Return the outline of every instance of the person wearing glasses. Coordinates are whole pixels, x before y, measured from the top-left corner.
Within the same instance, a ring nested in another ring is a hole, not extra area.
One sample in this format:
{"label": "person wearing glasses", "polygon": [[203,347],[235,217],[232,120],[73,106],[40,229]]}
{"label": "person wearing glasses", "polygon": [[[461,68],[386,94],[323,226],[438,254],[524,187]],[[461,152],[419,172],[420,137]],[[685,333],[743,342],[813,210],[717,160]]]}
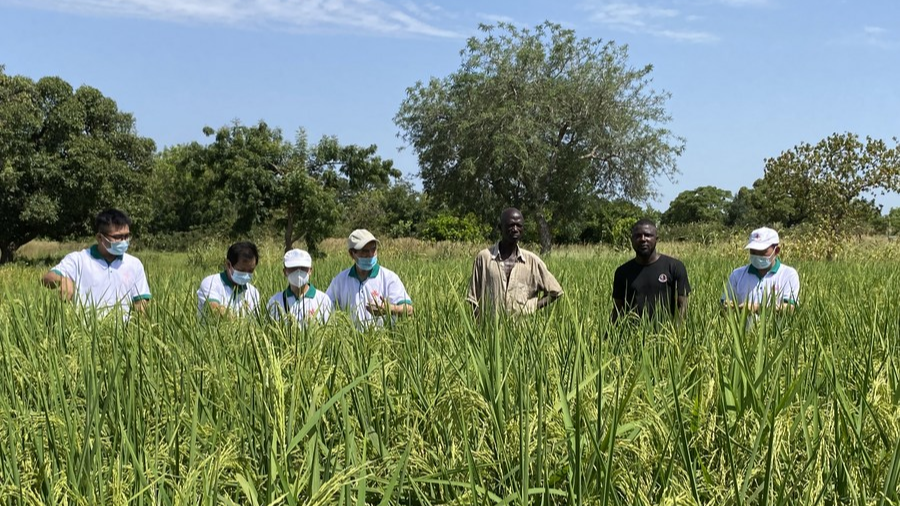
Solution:
{"label": "person wearing glasses", "polygon": [[385,317],[389,317],[389,323],[394,324],[398,316],[413,316],[413,307],[411,299],[398,275],[380,264],[377,254],[378,240],[367,229],[356,229],[348,237],[348,253],[353,262],[352,266],[342,271],[333,278],[326,292],[336,307],[344,311],[349,311],[351,319],[357,328],[361,330],[372,326],[379,327],[385,325]]}
{"label": "person wearing glasses", "polygon": [[76,302],[82,306],[96,308],[100,316],[116,310],[120,311],[124,319],[128,319],[132,309],[144,313],[151,295],[143,265],[139,259],[126,253],[129,248],[131,220],[125,212],[115,209],[108,209],[98,214],[95,220],[96,243],[88,248],[67,254],[60,262],[42,277],[42,285],[57,290],[63,300]]}

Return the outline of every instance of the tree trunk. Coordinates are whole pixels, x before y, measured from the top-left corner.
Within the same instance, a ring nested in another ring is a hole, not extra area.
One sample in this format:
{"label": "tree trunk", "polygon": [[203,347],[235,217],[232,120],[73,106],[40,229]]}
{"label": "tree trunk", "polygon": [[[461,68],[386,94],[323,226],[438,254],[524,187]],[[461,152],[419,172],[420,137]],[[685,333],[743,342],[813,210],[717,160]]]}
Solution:
{"label": "tree trunk", "polygon": [[542,212],[536,212],[536,218],[538,222],[541,248],[540,253],[543,255],[550,254],[552,247],[552,237],[549,224]]}
{"label": "tree trunk", "polygon": [[14,259],[16,250],[18,249],[18,245],[16,242],[3,240],[5,241],[0,241],[0,265],[5,264],[10,262]]}

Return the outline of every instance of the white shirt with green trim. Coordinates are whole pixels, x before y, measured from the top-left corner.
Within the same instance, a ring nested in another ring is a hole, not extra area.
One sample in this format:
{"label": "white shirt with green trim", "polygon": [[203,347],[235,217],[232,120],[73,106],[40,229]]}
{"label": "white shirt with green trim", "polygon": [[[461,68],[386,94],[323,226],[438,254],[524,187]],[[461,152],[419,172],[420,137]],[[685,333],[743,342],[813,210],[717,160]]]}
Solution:
{"label": "white shirt with green trim", "polygon": [[[398,275],[392,271],[376,264],[366,280],[360,280],[354,266],[340,272],[331,282],[326,292],[336,308],[349,312],[352,320],[358,329],[362,330],[373,325],[377,327],[384,326],[384,317],[375,317],[367,310],[367,304],[374,303],[381,306],[386,299],[391,305],[412,304],[410,297]],[[396,316],[392,315],[391,324],[396,323]]]}
{"label": "white shirt with green trim", "polygon": [[255,314],[259,305],[259,291],[250,283],[243,286],[233,283],[224,271],[217,274],[210,275],[203,279],[197,292],[198,304],[198,316],[202,318],[205,313],[207,304],[215,302],[224,306],[237,315],[244,316]]}
{"label": "white shirt with green trim", "polygon": [[327,322],[332,311],[332,302],[328,296],[310,284],[305,294],[301,297],[297,298],[290,287],[272,296],[267,303],[267,311],[274,320],[281,320],[283,315],[290,315],[289,319],[300,323],[305,326],[307,322],[313,320],[323,324]]}
{"label": "white shirt with green trim", "polygon": [[75,300],[82,305],[96,307],[104,316],[116,306],[120,306],[125,316],[129,314],[133,302],[152,299],[144,269],[140,260],[127,253],[108,262],[100,253],[97,245],[67,254],[51,271],[72,280],[76,288]]}
{"label": "white shirt with green trim", "polygon": [[742,304],[746,303],[761,304],[765,301],[776,301],[791,304],[799,304],[800,282],[798,272],[793,268],[781,263],[780,259],[776,259],[775,265],[762,277],[759,271],[751,265],[744,266],[736,269],[730,274],[728,286],[722,297],[722,301],[730,300]]}

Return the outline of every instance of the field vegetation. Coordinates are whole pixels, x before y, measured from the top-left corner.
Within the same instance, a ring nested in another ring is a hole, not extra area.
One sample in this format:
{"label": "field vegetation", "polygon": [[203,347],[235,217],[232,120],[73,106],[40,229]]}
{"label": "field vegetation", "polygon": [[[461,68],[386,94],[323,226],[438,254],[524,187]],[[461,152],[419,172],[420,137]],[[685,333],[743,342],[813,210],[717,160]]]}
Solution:
{"label": "field vegetation", "polygon": [[[219,268],[225,247],[206,243],[187,253],[136,252],[145,263],[154,297],[149,314],[124,325],[115,317],[101,318],[63,303],[38,284],[38,276],[51,265],[52,247],[35,247],[35,257],[0,268],[0,503],[7,504],[852,504],[899,504],[900,460],[900,247],[883,241],[844,246],[822,261],[814,252],[821,246],[785,242],[785,262],[798,268],[803,282],[802,305],[795,313],[765,314],[747,325],[747,314],[720,315],[718,300],[729,271],[745,261],[738,240],[711,245],[660,243],[660,250],[683,259],[693,286],[688,322],[681,328],[644,321],[609,327],[611,273],[630,253],[598,247],[560,247],[546,260],[567,293],[550,311],[530,318],[474,323],[462,299],[476,246],[395,240],[384,243],[378,257],[403,278],[416,306],[416,316],[384,331],[357,333],[343,314],[324,327],[301,330],[260,319],[197,324],[194,293],[201,278]],[[266,244],[256,283],[265,297],[283,288],[277,243]],[[349,264],[338,240],[324,242],[328,257],[316,263],[312,283],[324,289],[333,275]]]}

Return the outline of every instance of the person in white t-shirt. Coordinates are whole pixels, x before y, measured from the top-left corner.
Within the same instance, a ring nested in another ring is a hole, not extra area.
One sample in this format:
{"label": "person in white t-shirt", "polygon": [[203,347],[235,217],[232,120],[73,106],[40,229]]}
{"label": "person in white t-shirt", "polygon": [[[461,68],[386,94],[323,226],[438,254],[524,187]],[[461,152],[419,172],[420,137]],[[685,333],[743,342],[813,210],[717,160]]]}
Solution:
{"label": "person in white t-shirt", "polygon": [[736,269],[729,276],[728,285],[720,301],[725,309],[746,309],[756,314],[764,304],[771,306],[778,310],[785,309],[793,309],[800,301],[800,281],[798,273],[795,269],[782,263],[778,257],[781,250],[778,233],[770,228],[763,227],[753,231],[745,249],[749,250],[750,264]]}
{"label": "person in white t-shirt", "polygon": [[348,252],[355,265],[342,271],[333,278],[326,292],[337,308],[349,312],[352,320],[359,330],[372,326],[380,327],[384,325],[386,316],[390,317],[389,322],[393,324],[398,316],[413,316],[413,307],[411,299],[398,275],[380,264],[377,255],[378,240],[366,229],[356,229],[348,237]]}
{"label": "person in white t-shirt", "polygon": [[223,271],[209,276],[203,279],[197,292],[198,306],[198,315],[202,318],[209,314],[215,315],[248,316],[257,314],[259,303],[259,292],[250,282],[259,260],[259,254],[256,245],[251,242],[238,242],[231,245],[226,254]]}
{"label": "person in white t-shirt", "polygon": [[145,311],[151,295],[144,269],[140,260],[126,253],[129,245],[131,220],[126,213],[116,209],[108,209],[98,214],[95,220],[96,244],[83,250],[67,254],[61,261],[41,278],[43,286],[58,290],[62,299],[79,303],[83,306],[96,308],[99,314],[104,315],[117,308],[121,310],[124,318],[128,318],[132,309],[140,313]]}
{"label": "person in white t-shirt", "polygon": [[304,326],[312,320],[321,324],[326,323],[332,310],[331,298],[311,284],[309,280],[313,270],[311,257],[308,252],[298,249],[292,249],[284,254],[284,267],[283,272],[288,281],[288,287],[270,298],[267,304],[268,313],[273,319],[297,322]]}

